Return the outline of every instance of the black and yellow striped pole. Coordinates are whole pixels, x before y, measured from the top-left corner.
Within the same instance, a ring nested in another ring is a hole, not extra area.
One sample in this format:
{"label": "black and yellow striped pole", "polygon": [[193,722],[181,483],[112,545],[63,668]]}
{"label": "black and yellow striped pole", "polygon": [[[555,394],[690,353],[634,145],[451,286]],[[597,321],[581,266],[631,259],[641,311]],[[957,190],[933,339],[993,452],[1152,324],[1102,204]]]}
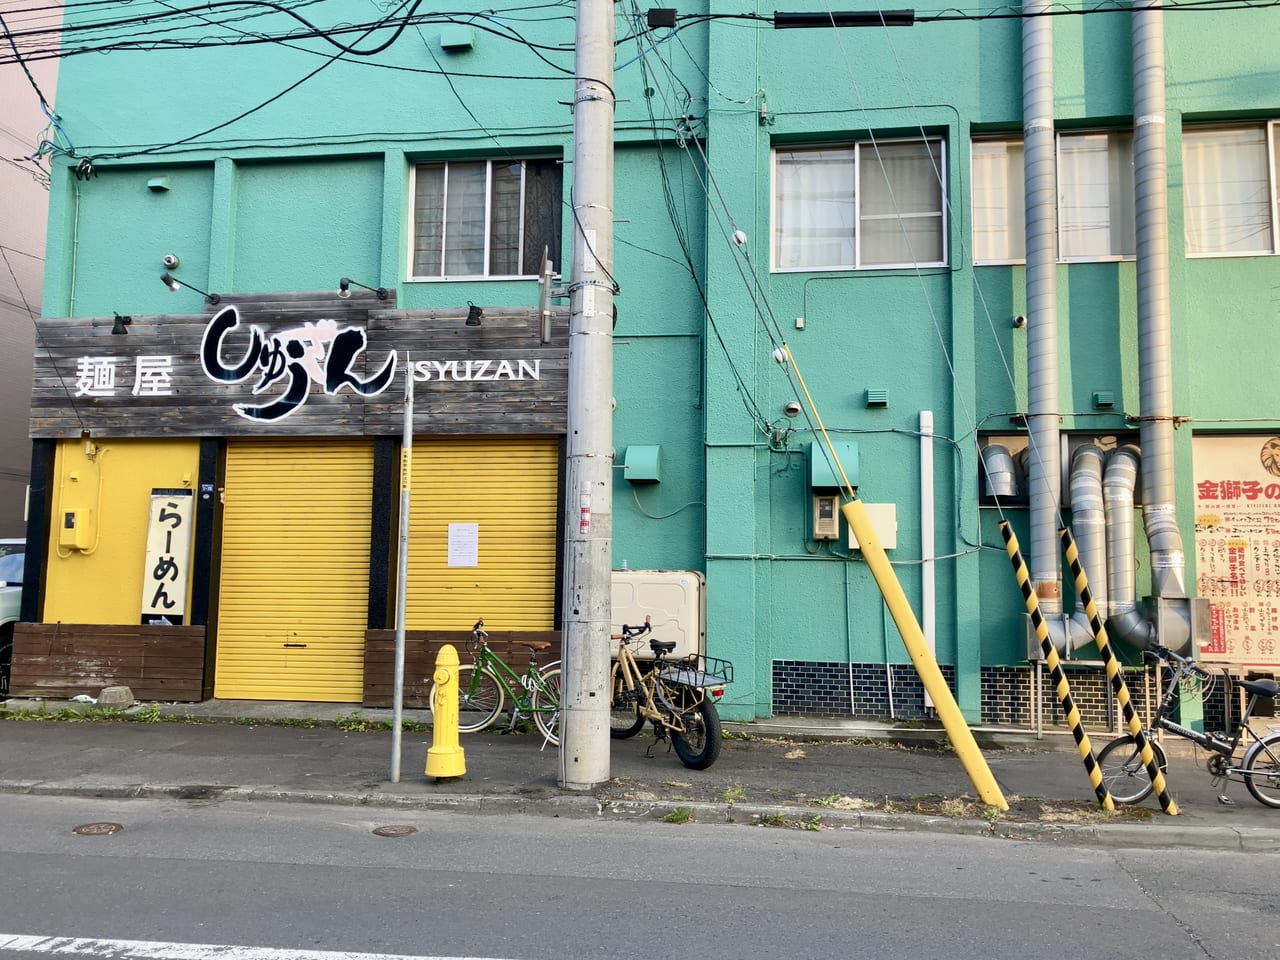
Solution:
{"label": "black and yellow striped pole", "polygon": [[1069,683],[1049,636],[1047,627],[1038,606],[1038,600],[1031,586],[1026,563],[1020,552],[1016,537],[1009,521],[1001,521],[1000,529],[1032,622],[1063,710],[1100,805],[1105,810],[1114,810],[1114,803],[1103,781],[1102,774],[1070,692]]}
{"label": "black and yellow striped pole", "polygon": [[1119,704],[1127,727],[1134,740],[1163,810],[1167,815],[1175,815],[1179,813],[1176,803],[1169,794],[1163,773],[1160,769],[1136,711],[1132,704],[1119,662],[1109,644],[1109,639],[1088,585],[1086,574],[1079,560],[1078,550],[1069,529],[1061,528],[1059,534],[1078,594],[1089,621],[1098,648],[1105,665],[1112,689]]}

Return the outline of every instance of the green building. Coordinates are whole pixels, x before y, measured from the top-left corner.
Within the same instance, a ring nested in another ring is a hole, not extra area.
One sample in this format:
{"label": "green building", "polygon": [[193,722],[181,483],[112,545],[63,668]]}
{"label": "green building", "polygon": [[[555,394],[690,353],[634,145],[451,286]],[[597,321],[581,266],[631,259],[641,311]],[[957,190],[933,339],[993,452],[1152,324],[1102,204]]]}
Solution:
{"label": "green building", "polygon": [[[1275,262],[1280,240],[1276,160],[1280,122],[1268,10],[1060,10],[1041,3],[899,13],[850,25],[712,3],[684,10],[615,6],[612,566],[619,571],[681,571],[696,583],[705,651],[736,665],[720,711],[738,721],[783,714],[919,720],[932,711],[874,578],[838,509],[855,489],[964,714],[971,723],[1031,726],[1061,721],[1039,685],[1041,653],[1004,545],[1002,522],[1019,538],[1053,646],[1072,667],[1090,721],[1113,720],[1095,642],[1062,564],[1058,529],[1069,526],[1118,653],[1137,672],[1143,647],[1159,642],[1251,674],[1280,664],[1280,419],[1269,380],[1280,350]],[[65,141],[54,159],[48,259],[33,400],[33,570],[15,643],[13,692],[80,692],[91,680],[133,682],[143,695],[387,702],[404,369],[416,380],[407,624],[418,666],[482,615],[492,630],[558,638],[565,600],[564,537],[579,505],[564,489],[569,327],[562,299],[542,336],[539,279],[544,249],[563,279],[573,231],[574,8],[558,5],[442,15],[409,5],[372,19],[367,6],[333,1],[185,14],[157,4],[67,10],[56,104]],[[175,569],[154,551],[166,503],[179,502],[190,537]],[[105,678],[86,667],[105,650],[128,650],[128,665]],[[153,691],[133,670],[150,659],[171,672]],[[57,38],[26,37],[19,48],[34,58]]]}

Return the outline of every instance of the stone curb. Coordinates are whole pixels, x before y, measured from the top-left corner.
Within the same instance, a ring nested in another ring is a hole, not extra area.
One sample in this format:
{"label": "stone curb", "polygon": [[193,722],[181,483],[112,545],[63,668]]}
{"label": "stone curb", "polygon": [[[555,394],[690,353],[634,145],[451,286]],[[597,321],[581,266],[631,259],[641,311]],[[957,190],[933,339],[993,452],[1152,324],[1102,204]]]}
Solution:
{"label": "stone curb", "polygon": [[321,791],[254,786],[229,786],[202,784],[111,784],[65,783],[31,780],[0,780],[0,794],[116,799],[160,799],[254,801],[502,815],[517,814],[591,819],[659,821],[678,811],[687,811],[691,822],[765,827],[776,817],[780,828],[797,829],[811,822],[817,831],[840,830],[908,831],[1023,841],[1150,848],[1184,847],[1251,853],[1280,851],[1280,832],[1263,828],[1179,827],[1162,824],[1074,824],[1043,822],[988,821],[875,811],[848,811],[786,804],[768,805],[659,800],[601,800],[591,795],[571,795],[537,799],[498,795],[432,796],[408,793]]}

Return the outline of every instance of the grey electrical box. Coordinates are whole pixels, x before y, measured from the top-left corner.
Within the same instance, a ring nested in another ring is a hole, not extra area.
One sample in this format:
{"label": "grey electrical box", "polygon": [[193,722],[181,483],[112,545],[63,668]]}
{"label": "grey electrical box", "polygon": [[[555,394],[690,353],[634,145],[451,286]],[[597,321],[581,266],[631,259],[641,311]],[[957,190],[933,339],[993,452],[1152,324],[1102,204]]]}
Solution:
{"label": "grey electrical box", "polygon": [[815,494],[813,498],[813,539],[818,540],[836,540],[839,536],[839,494]]}

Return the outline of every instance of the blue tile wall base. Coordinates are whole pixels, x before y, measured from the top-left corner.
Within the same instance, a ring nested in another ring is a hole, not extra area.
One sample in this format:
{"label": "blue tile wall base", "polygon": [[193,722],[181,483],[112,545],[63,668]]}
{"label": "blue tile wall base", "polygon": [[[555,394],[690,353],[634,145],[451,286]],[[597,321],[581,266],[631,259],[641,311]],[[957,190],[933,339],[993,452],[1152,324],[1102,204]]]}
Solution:
{"label": "blue tile wall base", "polygon": [[[774,715],[800,715],[822,718],[884,720],[930,720],[924,705],[924,687],[911,664],[856,663],[774,660],[772,666],[772,711]],[[1033,703],[1032,666],[983,667],[981,701],[982,725],[1034,729],[1036,725]],[[1103,734],[1123,728],[1123,718],[1111,692],[1111,683],[1102,666],[1067,667],[1071,695],[1086,729]],[[1144,721],[1155,706],[1156,688],[1153,674],[1144,669],[1125,672],[1131,702]],[[1040,725],[1043,730],[1069,730],[1047,670],[1043,670],[1040,683],[1041,709]],[[1223,684],[1216,684],[1202,707],[1206,729],[1225,729],[1229,694]],[[951,665],[940,665],[947,684],[954,690],[956,669]]]}
{"label": "blue tile wall base", "polygon": [[[926,719],[924,688],[913,666],[907,664],[858,663],[780,660],[773,662],[773,693],[772,708],[775,715],[804,715],[835,718],[896,719]],[[953,666],[943,665],[941,669],[948,686],[954,690],[955,671]]]}

